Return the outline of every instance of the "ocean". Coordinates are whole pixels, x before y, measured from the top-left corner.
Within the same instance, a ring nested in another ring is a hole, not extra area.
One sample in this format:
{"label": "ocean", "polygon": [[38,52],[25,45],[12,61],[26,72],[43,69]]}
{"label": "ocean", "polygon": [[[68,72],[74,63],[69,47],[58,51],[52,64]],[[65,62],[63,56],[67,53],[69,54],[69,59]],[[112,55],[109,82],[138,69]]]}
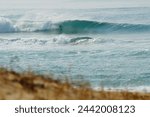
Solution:
{"label": "ocean", "polygon": [[82,82],[89,82],[93,88],[101,87],[114,89],[143,90],[150,91],[150,8],[146,7],[134,7],[132,8],[112,8],[90,9],[27,9],[6,9],[0,10],[0,66],[7,68],[13,69],[19,72],[31,70],[40,74],[53,74],[56,78],[58,77],[63,80],[67,77],[73,81]]}

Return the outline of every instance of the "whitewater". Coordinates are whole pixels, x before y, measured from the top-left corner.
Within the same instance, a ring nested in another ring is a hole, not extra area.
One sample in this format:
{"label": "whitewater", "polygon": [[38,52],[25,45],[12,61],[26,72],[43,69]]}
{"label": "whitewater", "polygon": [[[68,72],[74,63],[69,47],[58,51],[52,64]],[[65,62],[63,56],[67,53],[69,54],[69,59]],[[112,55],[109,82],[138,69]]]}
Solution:
{"label": "whitewater", "polygon": [[141,90],[145,90],[150,91],[150,41],[150,16],[149,14],[150,8],[146,7],[136,7],[134,8],[113,8],[91,9],[53,9],[31,9],[26,10],[20,9],[0,10],[0,66],[13,69],[17,71],[24,71],[31,70],[41,74],[53,74],[57,78],[62,78],[63,81],[67,77],[74,81],[81,82],[90,82],[93,88],[101,87],[118,89]]}

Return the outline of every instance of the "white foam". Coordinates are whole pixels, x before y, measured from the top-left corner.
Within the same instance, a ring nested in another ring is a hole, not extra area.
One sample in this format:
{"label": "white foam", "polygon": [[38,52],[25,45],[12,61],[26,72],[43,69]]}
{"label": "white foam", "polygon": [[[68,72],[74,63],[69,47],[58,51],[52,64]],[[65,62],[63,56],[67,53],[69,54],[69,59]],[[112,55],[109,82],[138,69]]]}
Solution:
{"label": "white foam", "polygon": [[102,90],[102,89],[106,91],[123,91],[136,92],[146,92],[150,93],[150,86],[138,86],[136,87],[119,87],[115,88],[109,87],[95,87],[92,89],[98,90]]}
{"label": "white foam", "polygon": [[17,31],[17,29],[13,24],[11,21],[11,20],[8,19],[3,17],[0,17],[0,33],[4,33],[13,32]]}

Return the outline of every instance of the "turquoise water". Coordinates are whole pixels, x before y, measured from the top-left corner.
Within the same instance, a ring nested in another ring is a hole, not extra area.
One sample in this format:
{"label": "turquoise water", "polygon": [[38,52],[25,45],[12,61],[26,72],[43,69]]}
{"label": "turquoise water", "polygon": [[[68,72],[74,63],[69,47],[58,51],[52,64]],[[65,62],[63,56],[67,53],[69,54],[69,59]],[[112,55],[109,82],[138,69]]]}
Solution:
{"label": "turquoise water", "polygon": [[150,8],[120,8],[112,9],[100,9],[78,10],[0,10],[0,66],[8,67],[20,71],[24,71],[31,69],[39,73],[52,73],[56,75],[68,75],[72,80],[79,81],[87,81],[91,83],[93,87],[101,87],[100,84],[107,88],[111,88],[124,89],[141,90],[145,89],[149,91],[150,85],[150,45],[150,16],[149,14]]}

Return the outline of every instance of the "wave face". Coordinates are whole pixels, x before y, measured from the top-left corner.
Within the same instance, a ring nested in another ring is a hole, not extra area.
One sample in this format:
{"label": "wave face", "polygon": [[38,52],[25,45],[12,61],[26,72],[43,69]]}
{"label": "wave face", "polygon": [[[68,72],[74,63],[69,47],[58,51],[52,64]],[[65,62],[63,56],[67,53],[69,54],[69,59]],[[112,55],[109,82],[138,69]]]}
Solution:
{"label": "wave face", "polygon": [[46,32],[58,34],[84,34],[99,33],[132,33],[145,32],[149,32],[150,30],[150,24],[137,24],[119,23],[115,23],[103,22],[84,20],[70,20],[62,21],[54,23],[51,21],[27,21],[19,22],[19,21],[14,23],[14,22],[8,19],[4,18],[0,18],[0,33],[4,33],[29,32]]}
{"label": "wave face", "polygon": [[81,20],[75,20],[73,21],[67,21],[60,23],[59,23],[58,27],[59,25],[58,31],[61,33],[71,34],[82,33],[103,33],[120,32],[141,32],[150,31],[150,25],[140,24],[123,24],[125,23],[120,24],[116,23],[102,22],[91,21]]}

